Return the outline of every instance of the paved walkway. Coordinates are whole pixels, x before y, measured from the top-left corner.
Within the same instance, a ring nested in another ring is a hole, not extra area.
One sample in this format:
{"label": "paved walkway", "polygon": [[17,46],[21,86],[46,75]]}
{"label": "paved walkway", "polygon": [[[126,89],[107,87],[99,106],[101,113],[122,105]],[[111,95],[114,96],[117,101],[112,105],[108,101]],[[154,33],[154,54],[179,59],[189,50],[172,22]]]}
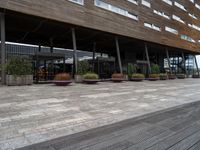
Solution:
{"label": "paved walkway", "polygon": [[79,133],[73,135],[60,138],[39,144],[31,146],[21,149],[22,150],[82,150],[199,150],[200,148],[200,102],[195,102],[197,103],[188,104],[182,107],[176,108],[162,112],[157,113],[123,121],[115,124]]}
{"label": "paved walkway", "polygon": [[187,79],[185,80],[163,81],[152,82],[146,81],[141,83],[137,82],[112,83],[100,83],[97,85],[88,85],[76,84],[66,87],[58,87],[51,85],[39,85],[16,87],[0,87],[0,150],[8,150],[25,146],[49,140],[83,131],[94,128],[114,123],[164,109],[200,100],[200,79]]}

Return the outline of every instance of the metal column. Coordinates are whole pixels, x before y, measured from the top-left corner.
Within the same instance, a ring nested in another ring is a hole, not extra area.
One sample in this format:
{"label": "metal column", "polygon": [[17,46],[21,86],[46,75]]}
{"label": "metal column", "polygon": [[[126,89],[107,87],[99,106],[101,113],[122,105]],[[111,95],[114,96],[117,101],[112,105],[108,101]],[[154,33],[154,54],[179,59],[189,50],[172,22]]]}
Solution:
{"label": "metal column", "polygon": [[118,37],[115,37],[115,41],[117,54],[118,60],[119,65],[120,73],[123,73],[122,69],[121,58],[120,53],[119,44]]}
{"label": "metal column", "polygon": [[74,73],[77,74],[78,64],[77,53],[77,49],[76,38],[75,29],[74,28],[70,29],[72,30],[72,34],[73,48],[73,52],[74,64],[73,65],[75,69],[74,68]]}
{"label": "metal column", "polygon": [[[1,40],[1,44],[0,48],[1,52],[1,65],[4,66],[6,62],[6,51],[5,36],[5,15],[4,13],[0,13],[0,32],[1,36],[0,34]],[[2,67],[1,72],[1,78],[2,84],[6,84],[6,72],[4,67]]]}
{"label": "metal column", "polygon": [[167,48],[166,47],[166,52],[168,64],[171,75],[172,73],[171,64],[169,56],[169,52]]}
{"label": "metal column", "polygon": [[199,69],[196,57],[194,54],[193,58],[194,56],[196,68],[198,73],[198,77],[200,74]]}
{"label": "metal column", "polygon": [[148,68],[149,71],[149,74],[151,74],[151,66],[149,56],[147,44],[145,44],[145,51],[147,59],[148,65],[149,70]]}

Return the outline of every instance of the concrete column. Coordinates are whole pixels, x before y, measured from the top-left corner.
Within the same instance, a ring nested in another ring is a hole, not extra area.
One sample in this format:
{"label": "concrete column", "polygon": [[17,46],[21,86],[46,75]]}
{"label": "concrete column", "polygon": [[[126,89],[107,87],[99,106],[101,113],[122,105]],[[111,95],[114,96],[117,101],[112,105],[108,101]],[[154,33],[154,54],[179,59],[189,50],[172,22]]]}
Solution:
{"label": "concrete column", "polygon": [[166,54],[169,68],[171,75],[172,73],[171,64],[169,56],[169,52],[167,48],[166,49]]}
{"label": "concrete column", "polygon": [[122,69],[121,58],[120,53],[119,44],[118,37],[115,37],[115,41],[117,54],[118,61],[119,65],[120,73],[123,73]]}
{"label": "concrete column", "polygon": [[149,56],[147,44],[145,42],[145,51],[148,64],[149,72],[150,75],[151,73],[151,66]]}
{"label": "concrete column", "polygon": [[186,66],[186,62],[184,52],[182,52],[182,57],[184,65],[185,72],[188,77]]}
{"label": "concrete column", "polygon": [[[6,51],[5,36],[5,15],[4,13],[0,13],[0,36],[1,44],[0,48],[1,52],[1,65],[4,66],[5,66],[6,62]],[[2,67],[1,72],[1,76],[2,84],[6,84],[6,72],[4,68],[5,67]]]}
{"label": "concrete column", "polygon": [[196,57],[194,54],[193,58],[194,56],[196,68],[198,73],[198,77],[200,74],[199,69]]}
{"label": "concrete column", "polygon": [[70,29],[72,30],[72,34],[73,48],[73,54],[74,62],[73,66],[74,70],[74,73],[77,74],[78,64],[77,53],[77,49],[76,36],[75,29],[74,28]]}

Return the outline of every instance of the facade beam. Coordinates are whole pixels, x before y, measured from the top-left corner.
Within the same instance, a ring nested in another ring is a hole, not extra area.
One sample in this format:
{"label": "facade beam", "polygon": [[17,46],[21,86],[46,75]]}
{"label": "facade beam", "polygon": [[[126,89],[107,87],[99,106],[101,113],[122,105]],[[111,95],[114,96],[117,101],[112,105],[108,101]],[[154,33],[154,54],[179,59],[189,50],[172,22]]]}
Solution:
{"label": "facade beam", "polygon": [[123,73],[122,68],[121,58],[120,53],[119,42],[118,37],[115,37],[115,41],[117,54],[118,61],[119,65],[120,73],[122,74]]}
{"label": "facade beam", "polygon": [[73,68],[75,69],[73,69],[75,74],[77,74],[78,65],[77,52],[77,48],[76,37],[75,28],[72,28],[71,31],[72,31],[72,35],[73,49],[73,60],[74,58],[73,64]]}
{"label": "facade beam", "polygon": [[[1,65],[4,66],[6,64],[6,47],[5,40],[6,42],[5,35],[5,15],[4,13],[0,13],[0,36],[1,44],[0,48],[1,52]],[[6,84],[6,72],[4,67],[3,68],[2,66],[1,73],[1,80],[2,84]]]}
{"label": "facade beam", "polygon": [[151,73],[151,66],[149,56],[148,47],[146,43],[145,44],[145,52],[147,60],[148,65],[148,69],[150,75]]}
{"label": "facade beam", "polygon": [[169,56],[169,52],[167,48],[166,49],[166,54],[169,68],[171,74],[172,74],[171,63]]}

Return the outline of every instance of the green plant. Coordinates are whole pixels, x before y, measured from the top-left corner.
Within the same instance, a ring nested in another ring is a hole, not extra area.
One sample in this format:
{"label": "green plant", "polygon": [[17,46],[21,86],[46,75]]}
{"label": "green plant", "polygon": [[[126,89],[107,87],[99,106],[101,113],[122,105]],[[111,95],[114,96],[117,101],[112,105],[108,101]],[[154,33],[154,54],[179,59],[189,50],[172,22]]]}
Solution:
{"label": "green plant", "polygon": [[151,67],[151,73],[154,74],[159,74],[160,70],[159,66],[156,64],[152,64]]}
{"label": "green plant", "polygon": [[61,81],[71,80],[71,78],[70,74],[66,73],[60,73],[56,75],[54,79],[54,80]]}
{"label": "green plant", "polygon": [[137,70],[136,66],[131,63],[128,63],[128,69],[127,67],[128,77],[131,78],[132,74],[137,72]]}
{"label": "green plant", "polygon": [[144,74],[137,73],[133,73],[135,74],[132,74],[132,78],[140,78],[144,79],[145,78]]}
{"label": "green plant", "polygon": [[77,73],[78,75],[82,75],[86,74],[89,70],[89,64],[87,60],[83,60],[85,61],[78,61],[77,69]]}
{"label": "green plant", "polygon": [[123,78],[123,74],[119,73],[113,73],[112,76],[112,78],[116,79],[117,77],[117,79],[122,78]]}
{"label": "green plant", "polygon": [[159,78],[159,74],[151,74],[150,73],[149,78]]}
{"label": "green plant", "polygon": [[83,75],[83,78],[86,79],[99,79],[99,76],[97,74],[93,73],[87,73]]}
{"label": "green plant", "polygon": [[183,79],[185,78],[185,74],[177,74],[176,76],[178,77],[176,78]]}
{"label": "green plant", "polygon": [[169,77],[168,76],[166,73],[160,73],[160,75],[159,75],[161,80],[165,80]]}
{"label": "green plant", "polygon": [[12,57],[5,66],[5,68],[7,72],[7,74],[12,75],[18,76],[21,75],[31,75],[33,72],[32,68],[32,64],[30,60],[26,58],[22,57]]}

